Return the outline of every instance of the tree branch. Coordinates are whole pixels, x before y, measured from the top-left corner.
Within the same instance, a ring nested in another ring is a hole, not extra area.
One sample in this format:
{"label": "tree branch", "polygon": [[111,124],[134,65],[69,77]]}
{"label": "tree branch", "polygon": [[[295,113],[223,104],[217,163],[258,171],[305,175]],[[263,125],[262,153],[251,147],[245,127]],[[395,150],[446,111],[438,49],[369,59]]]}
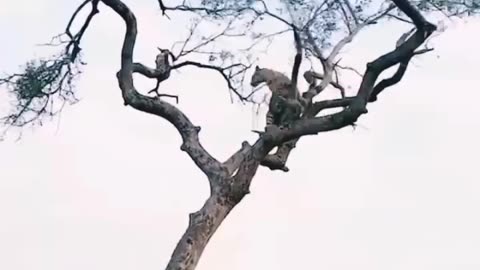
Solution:
{"label": "tree branch", "polygon": [[[330,83],[332,86],[340,91],[343,98],[345,95],[345,87],[343,86],[338,82],[331,80]],[[304,76],[313,76],[313,77],[321,80],[325,80],[325,76],[322,74],[312,71],[307,71],[309,75],[305,74]]]}
{"label": "tree branch", "polygon": [[162,10],[162,15],[166,16],[169,20],[170,19],[166,13],[166,8],[162,0],[158,0],[159,5],[161,12]]}
{"label": "tree branch", "polygon": [[[332,82],[332,77],[334,68],[334,61],[342,49],[353,40],[356,35],[365,27],[374,23],[381,18],[385,16],[392,10],[396,7],[392,5],[387,8],[378,12],[378,13],[372,16],[364,22],[357,25],[351,32],[351,33],[339,41],[333,48],[329,56],[324,59],[320,59],[324,70],[324,77],[321,83],[317,86],[308,90],[308,91],[304,93],[304,97],[309,100],[310,100],[321,92]],[[317,54],[321,56],[321,52],[316,44],[312,44]],[[310,42],[313,43],[313,38]]]}
{"label": "tree branch", "polygon": [[[291,141],[284,143],[278,146],[276,153],[272,155],[268,155],[263,158],[260,165],[270,168],[272,170],[281,170],[285,172],[289,171],[288,167],[285,166],[285,164],[291,151],[295,146],[298,140],[296,139]],[[297,93],[297,85],[299,69],[301,64],[302,58],[302,47],[301,40],[296,28],[293,29],[294,36],[294,40],[296,49],[296,53],[292,70],[291,79],[291,87],[290,91],[295,92],[290,95],[296,97]]]}
{"label": "tree branch", "polygon": [[224,17],[231,16],[238,16],[244,12],[252,12],[258,16],[265,15],[270,17],[291,27],[295,26],[290,22],[289,22],[278,15],[270,11],[267,6],[265,2],[261,0],[256,0],[263,5],[264,10],[259,10],[254,8],[249,5],[245,7],[233,8],[210,8],[203,6],[198,6],[196,7],[183,4],[172,7],[168,7],[164,6],[165,10],[170,10],[175,11],[173,10],[192,12],[197,13],[201,13],[209,15],[224,16]]}
{"label": "tree branch", "polygon": [[377,101],[377,98],[380,93],[385,89],[394,85],[401,81],[407,69],[409,63],[411,59],[414,55],[421,54],[434,50],[432,49],[423,49],[425,50],[420,50],[416,52],[412,53],[412,55],[401,61],[397,70],[390,78],[384,79],[377,84],[374,87],[369,100],[370,102],[374,102]]}
{"label": "tree branch", "polygon": [[289,172],[289,168],[285,165],[291,152],[295,147],[297,142],[298,142],[299,138],[289,141],[284,143],[278,146],[277,150],[274,154],[270,154],[266,156],[265,157],[261,162],[261,165],[270,169],[271,170],[280,170],[285,172]]}
{"label": "tree branch", "polygon": [[[361,115],[367,112],[366,105],[369,100],[368,98],[373,92],[375,82],[381,72],[392,66],[392,62],[384,60],[388,59],[395,63],[399,63],[405,61],[409,61],[414,52],[435,29],[433,28],[427,29],[421,28],[416,30],[423,35],[421,39],[412,37],[398,47],[392,52],[381,57],[367,65],[367,70],[363,77],[362,83],[356,97],[338,99],[319,102],[313,104],[305,114],[303,118],[295,123],[292,128],[279,131],[273,136],[275,143],[283,143],[289,141],[296,143],[301,136],[318,134],[320,132],[324,132],[339,129],[354,124]],[[330,72],[329,79],[323,76],[321,85],[316,87],[315,90],[324,89],[327,85],[332,83],[333,60],[343,46],[350,42],[362,27],[372,23],[384,16],[396,6],[390,6],[385,10],[374,16],[363,24],[358,26],[353,33],[342,40],[335,46],[331,53],[324,62]],[[274,169],[289,171],[285,164],[289,153],[294,147],[289,147],[279,148],[274,155],[267,155],[261,165]],[[341,112],[319,117],[315,117],[321,110],[336,107],[348,107]],[[382,82],[383,89],[393,84],[388,85]],[[403,8],[400,3],[399,9]],[[420,37],[419,33],[415,36]],[[432,25],[428,23],[424,25]]]}
{"label": "tree branch", "polygon": [[[172,66],[172,70],[175,69],[179,69],[186,66],[194,66],[200,68],[209,69],[214,70],[219,72],[227,83],[228,88],[242,101],[248,101],[248,98],[243,96],[238,90],[232,83],[231,79],[236,76],[242,73],[249,68],[250,68],[250,65],[237,64],[231,65],[227,67],[224,68],[212,65],[205,64],[197,62],[191,61],[185,61],[178,64],[176,64]],[[229,75],[227,75],[224,71],[241,66],[240,71],[234,73]]]}
{"label": "tree branch", "polygon": [[350,24],[350,19],[342,3],[343,1],[338,0],[334,1],[336,2],[338,6],[341,11],[344,23],[347,28],[350,34],[352,32],[352,28]]}
{"label": "tree branch", "polygon": [[[69,22],[66,28],[65,32],[71,40],[66,47],[67,53],[72,45],[73,47],[71,54],[71,62],[74,62],[78,54],[81,50],[80,45],[81,40],[85,32],[94,16],[98,13],[98,6],[99,0],[87,0],[82,3],[77,9],[74,13]],[[75,18],[78,13],[88,2],[92,2],[92,7],[91,11],[87,17],[79,32],[73,36],[70,30],[72,24]]]}
{"label": "tree branch", "polygon": [[251,147],[246,141],[242,143],[242,147],[227,160],[223,163],[223,165],[227,171],[228,176],[232,176],[235,172],[240,166],[243,161],[244,161],[247,154],[251,149]]}
{"label": "tree branch", "polygon": [[[303,118],[297,121],[289,128],[281,129],[274,126],[268,129],[251,147],[244,143],[241,149],[225,162],[221,163],[212,157],[202,146],[199,141],[198,135],[200,128],[193,125],[186,115],[173,105],[158,99],[142,95],[134,88],[133,73],[140,73],[148,77],[158,75],[156,71],[138,63],[133,63],[133,51],[135,44],[137,32],[137,25],[135,16],[121,0],[101,0],[122,18],[126,25],[126,30],[121,53],[121,68],[117,75],[119,85],[125,104],[130,106],[140,111],[156,115],[165,119],[175,126],[181,136],[183,141],[181,149],[187,152],[194,162],[208,177],[210,183],[211,193],[202,208],[198,211],[191,214],[188,227],[175,249],[167,266],[167,270],[194,270],[205,248],[212,236],[225,218],[249,191],[250,184],[261,162],[268,163],[269,158],[264,158],[275,146],[284,144],[289,141],[294,143],[302,136],[338,129],[354,123],[362,114],[366,113],[366,106],[378,77],[386,69],[403,61],[413,54],[416,50],[435,29],[434,25],[427,23],[424,18],[419,25],[416,33],[393,51],[380,57],[368,64],[356,98],[328,102],[323,104],[324,108],[349,101],[348,108],[340,112],[326,116],[311,118]],[[393,0],[401,10],[407,10],[407,14],[416,14],[410,10],[406,0]],[[294,145],[278,148],[277,153],[287,157]],[[414,22],[419,18],[412,18]]]}
{"label": "tree branch", "polygon": [[426,20],[417,8],[416,8],[407,0],[392,0],[398,8],[410,18],[417,29],[430,30],[434,27],[434,25],[426,21]]}
{"label": "tree branch", "polygon": [[292,88],[291,91],[292,92],[291,96],[296,96],[297,90],[298,75],[300,66],[302,61],[302,47],[301,40],[299,34],[295,28],[293,30],[296,53],[292,70],[291,77]]}
{"label": "tree branch", "polygon": [[125,4],[119,0],[101,0],[108,6],[121,16],[126,25],[126,31],[121,54],[121,68],[117,75],[119,86],[122,91],[122,95],[126,104],[140,111],[159,116],[165,119],[175,126],[181,136],[183,141],[181,150],[187,152],[195,163],[206,175],[211,176],[221,172],[221,163],[212,157],[203,147],[200,143],[198,135],[200,127],[194,126],[184,113],[172,105],[159,99],[142,95],[135,89],[132,74],[135,72],[150,76],[158,74],[142,65],[132,63],[133,57],[133,51],[135,44],[137,32],[137,24],[135,16]]}
{"label": "tree branch", "polygon": [[[167,266],[166,270],[194,270],[204,250],[210,239],[225,218],[249,191],[251,181],[256,172],[261,160],[268,151],[267,140],[262,139],[254,145],[255,150],[244,143],[241,149],[223,164],[214,159],[201,145],[198,137],[199,127],[194,126],[182,112],[174,106],[160,100],[141,95],[134,87],[132,74],[135,72],[143,74],[148,77],[158,75],[152,70],[140,64],[133,64],[132,60],[137,31],[136,18],[127,6],[120,0],[101,0],[108,6],[114,10],[124,21],[126,25],[126,31],[122,48],[121,59],[121,68],[117,75],[118,81],[125,103],[140,111],[156,115],[165,119],[175,126],[181,135],[183,142],[181,149],[187,152],[197,165],[208,177],[210,184],[211,192],[210,196],[200,210],[190,215],[188,228],[178,243]],[[230,178],[230,174],[234,173],[238,166],[237,174]]]}
{"label": "tree branch", "polygon": [[366,105],[368,102],[373,91],[375,83],[379,75],[385,70],[392,66],[408,59],[423,42],[436,30],[436,26],[429,22],[406,0],[393,0],[397,7],[408,15],[412,19],[417,27],[417,31],[401,45],[391,52],[381,56],[372,62],[367,64],[367,68],[362,80],[357,96],[351,100],[346,99],[340,102],[346,106],[345,102],[349,101],[348,107],[344,110],[340,112],[324,116],[312,118],[304,118],[295,122],[291,128],[281,130],[274,134],[270,134],[274,139],[275,144],[284,142],[301,137],[301,136],[318,134],[320,132],[324,132],[339,129],[352,124],[356,122],[361,115],[367,113]]}
{"label": "tree branch", "polygon": [[350,2],[348,1],[350,0],[343,0],[343,1],[347,7],[347,8],[353,19],[355,23],[355,26],[359,24],[359,21],[354,10],[353,11],[353,7],[352,7]]}

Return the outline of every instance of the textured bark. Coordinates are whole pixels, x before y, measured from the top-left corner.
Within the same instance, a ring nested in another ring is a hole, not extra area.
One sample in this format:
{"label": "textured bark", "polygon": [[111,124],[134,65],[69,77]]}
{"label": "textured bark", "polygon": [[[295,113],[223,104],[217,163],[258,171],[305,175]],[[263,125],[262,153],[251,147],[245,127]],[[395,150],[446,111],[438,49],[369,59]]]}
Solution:
{"label": "textured bark", "polygon": [[188,228],[177,245],[166,268],[168,270],[194,270],[206,246],[213,235],[226,217],[233,209],[249,192],[249,186],[257,170],[259,163],[253,156],[252,148],[245,144],[237,154],[243,156],[240,168],[235,176],[227,178],[210,179],[211,187],[211,194],[201,209],[194,213],[190,214]]}
{"label": "textured bark", "polygon": [[267,167],[272,170],[281,170],[285,172],[289,172],[289,168],[286,165],[289,155],[293,149],[294,149],[299,139],[295,139],[290,141],[289,141],[279,146],[278,146],[277,150],[274,154],[270,154],[265,157],[261,162],[261,165]]}
{"label": "textured bark", "polygon": [[[141,95],[134,87],[132,74],[136,72],[150,78],[156,78],[160,75],[155,69],[149,68],[139,63],[132,64],[132,54],[137,33],[135,16],[122,1],[114,0],[103,0],[105,4],[110,7],[122,17],[126,23],[126,32],[122,52],[121,70],[117,74],[125,104],[144,112],[160,116],[175,126],[183,140],[181,150],[185,151],[202,171],[206,174],[209,179],[211,188],[211,195],[199,211],[191,214],[188,228],[177,245],[168,264],[166,269],[185,270],[191,270],[195,268],[208,242],[227,215],[241,200],[248,192],[249,185],[258,167],[259,161],[262,157],[258,156],[259,150],[255,156],[252,149],[246,142],[242,144],[241,149],[225,162],[221,163],[211,156],[203,147],[199,141],[198,135],[200,128],[192,124],[190,120],[182,112],[172,105],[157,98],[153,98]],[[262,146],[257,145],[255,149],[263,149]],[[238,170],[237,176],[231,175]],[[244,159],[248,155],[250,159]]]}
{"label": "textured bark", "polygon": [[190,270],[195,268],[208,242],[222,222],[235,205],[230,202],[223,196],[219,194],[214,194],[209,197],[202,208],[197,212],[190,214],[188,228],[177,245],[166,268],[168,270]]}
{"label": "textured bark", "polygon": [[[280,133],[278,140],[283,141],[295,140],[306,135],[313,135],[323,132],[339,129],[354,124],[361,115],[368,112],[366,108],[368,102],[373,102],[377,100],[378,94],[387,88],[399,82],[403,76],[412,57],[416,54],[422,53],[425,51],[416,51],[431,34],[436,30],[436,26],[426,20],[419,11],[414,8],[408,0],[393,0],[394,4],[402,11],[411,18],[416,27],[416,32],[409,38],[402,43],[399,43],[396,49],[391,52],[386,54],[367,64],[367,68],[356,96],[333,100],[322,101],[312,104],[302,119],[296,122],[293,127]],[[383,12],[362,24],[349,35],[338,43],[327,58],[320,58],[325,71],[322,82],[317,86],[312,88],[303,96],[311,100],[311,99],[332,83],[333,65],[334,59],[340,51],[342,47],[349,43],[358,32],[362,28],[387,14]],[[261,164],[273,170],[276,169],[288,171],[288,169],[285,165],[289,155],[294,147],[285,147],[282,151],[270,156]],[[376,84],[377,79],[382,72],[399,63],[398,71],[390,78],[385,79]],[[348,107],[340,112],[320,117],[315,117],[321,110],[335,107]],[[322,54],[318,47],[313,46],[317,54],[321,56]],[[390,11],[393,7],[386,10]]]}
{"label": "textured bark", "polygon": [[[161,76],[156,69],[150,68],[139,63],[133,63],[133,53],[137,32],[137,24],[135,16],[121,0],[102,0],[102,2],[118,14],[125,21],[126,29],[121,54],[121,68],[117,75],[119,85],[125,104],[137,110],[158,116],[170,122],[177,130],[182,138],[181,150],[186,152],[195,163],[206,175],[210,184],[210,195],[201,209],[191,214],[188,227],[175,249],[167,266],[167,270],[194,270],[206,246],[214,233],[231,211],[249,192],[251,182],[260,164],[275,169],[289,170],[285,166],[288,156],[300,137],[338,129],[355,123],[360,116],[367,112],[366,107],[373,93],[377,95],[380,91],[397,82],[398,76],[386,83],[380,83],[375,87],[376,81],[381,72],[394,65],[401,63],[400,68],[404,68],[417,49],[435,29],[434,25],[427,22],[421,15],[407,0],[393,0],[397,7],[410,17],[417,27],[416,33],[393,51],[382,56],[367,65],[357,96],[336,100],[322,101],[311,105],[305,117],[295,122],[290,128],[280,129],[274,126],[267,129],[252,146],[244,142],[238,151],[224,162],[219,162],[204,149],[199,140],[200,127],[194,125],[184,113],[174,106],[157,98],[142,95],[134,88],[133,73],[138,73],[150,78],[157,78]],[[346,37],[326,60],[326,66],[331,67],[336,53],[354,37]],[[318,112],[325,108],[346,107],[343,111],[329,115],[317,117]],[[313,97],[318,89],[324,88],[331,83],[331,71],[326,70],[321,85],[311,93]],[[281,145],[275,154],[267,155],[273,148]],[[401,70],[400,78],[405,72]]]}
{"label": "textured bark", "polygon": [[198,262],[200,257],[208,242],[226,216],[232,209],[231,205],[226,205],[222,203],[222,199],[216,196],[210,196],[207,200],[202,208],[197,212],[190,214],[188,228],[177,245],[168,264],[166,269],[170,270],[185,269],[194,269]]}

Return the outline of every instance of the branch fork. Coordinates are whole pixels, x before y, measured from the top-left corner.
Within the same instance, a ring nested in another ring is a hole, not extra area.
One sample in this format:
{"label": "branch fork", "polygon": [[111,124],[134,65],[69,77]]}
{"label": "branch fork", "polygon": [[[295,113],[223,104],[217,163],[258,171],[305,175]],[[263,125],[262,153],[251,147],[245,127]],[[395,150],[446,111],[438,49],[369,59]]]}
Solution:
{"label": "branch fork", "polygon": [[[412,19],[417,29],[414,34],[394,50],[372,61],[367,68],[356,96],[312,104],[305,117],[293,123],[288,129],[267,129],[253,145],[244,142],[238,151],[223,163],[215,159],[204,149],[199,140],[200,128],[194,125],[184,113],[169,103],[140,94],[136,89],[133,82],[133,73],[140,73],[150,78],[158,78],[158,71],[132,61],[137,32],[137,24],[135,16],[121,0],[102,0],[102,2],[118,14],[125,21],[126,29],[121,55],[121,68],[117,75],[118,81],[125,103],[137,110],[158,116],[170,122],[177,130],[182,138],[181,150],[186,152],[195,163],[205,174],[210,182],[211,194],[199,211],[191,214],[188,227],[175,249],[167,266],[166,270],[194,270],[206,246],[220,224],[249,191],[250,184],[260,165],[287,171],[285,164],[286,158],[300,137],[338,129],[354,124],[361,115],[367,112],[366,106],[375,90],[377,78],[383,71],[392,66],[409,60],[415,53],[418,48],[435,29],[434,25],[427,22],[418,11],[406,0],[392,0],[396,6]],[[332,108],[336,106],[348,106],[343,111],[324,116],[317,117],[315,112],[327,108]],[[323,88],[331,84],[332,71],[324,70],[324,78],[321,84]],[[326,60],[326,67],[333,66],[333,53]],[[347,37],[342,45],[335,47],[334,52],[338,52],[342,46],[353,37]],[[274,158],[278,158],[280,166],[268,165]],[[268,154],[275,146],[280,146],[277,150],[277,156]],[[159,1],[163,13],[167,8]],[[312,97],[318,94],[312,91]],[[357,32],[352,28],[352,34]]]}

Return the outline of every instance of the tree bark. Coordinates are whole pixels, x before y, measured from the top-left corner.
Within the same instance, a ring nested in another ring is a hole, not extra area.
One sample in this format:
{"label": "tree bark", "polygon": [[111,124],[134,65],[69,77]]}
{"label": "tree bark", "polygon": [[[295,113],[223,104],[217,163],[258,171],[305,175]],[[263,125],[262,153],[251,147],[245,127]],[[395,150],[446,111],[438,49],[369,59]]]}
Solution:
{"label": "tree bark", "polygon": [[[361,115],[367,112],[366,105],[369,101],[377,79],[381,72],[394,65],[409,60],[416,50],[435,29],[435,26],[427,22],[421,15],[407,0],[392,0],[396,5],[414,21],[417,28],[417,32],[393,51],[382,56],[367,65],[367,69],[363,77],[357,96],[338,100],[326,101],[322,103],[313,104],[311,116],[295,122],[290,128],[282,129],[271,127],[251,146],[244,141],[241,148],[226,161],[222,163],[213,157],[204,149],[199,140],[200,127],[195,126],[184,113],[174,106],[157,98],[148,97],[141,94],[135,89],[133,81],[133,73],[140,73],[147,77],[157,77],[155,70],[138,63],[133,63],[133,51],[135,44],[137,32],[136,18],[127,6],[120,0],[101,0],[114,11],[125,21],[126,29],[121,55],[121,68],[117,75],[119,85],[125,104],[145,113],[156,115],[170,122],[179,131],[183,142],[181,147],[205,174],[209,180],[210,186],[210,196],[199,211],[190,214],[189,224],[186,231],[174,250],[166,270],[194,270],[206,246],[211,238],[223,221],[234,208],[249,192],[250,184],[261,163],[268,164],[270,156],[266,155],[276,146],[284,144],[277,152],[281,162],[280,168],[284,168],[287,157],[300,137],[343,128],[356,122]],[[315,118],[316,112],[326,108],[332,108],[337,106],[348,106],[344,111]],[[331,82],[331,75],[325,74],[330,79],[325,79],[321,87],[325,87]],[[382,90],[396,81],[390,81],[377,89]],[[312,97],[317,93],[312,92]]]}
{"label": "tree bark", "polygon": [[207,200],[201,209],[198,211],[189,215],[189,223],[188,227],[175,248],[166,269],[169,270],[194,270],[204,250],[210,239],[236,204],[227,203],[227,199],[220,194],[212,194]]}

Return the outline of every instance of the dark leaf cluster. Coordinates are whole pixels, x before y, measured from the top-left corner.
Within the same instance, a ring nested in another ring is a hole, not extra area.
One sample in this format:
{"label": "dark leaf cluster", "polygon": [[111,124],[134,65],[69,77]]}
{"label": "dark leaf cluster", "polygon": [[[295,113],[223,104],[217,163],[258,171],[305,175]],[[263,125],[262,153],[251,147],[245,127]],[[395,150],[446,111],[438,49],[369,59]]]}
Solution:
{"label": "dark leaf cluster", "polygon": [[75,97],[74,88],[74,83],[76,76],[80,73],[77,67],[70,62],[71,58],[66,53],[59,56],[54,56],[48,59],[38,59],[27,62],[20,72],[0,79],[0,84],[8,88],[12,98],[12,108],[9,114],[2,118],[3,124],[10,126],[22,127],[28,124],[42,124],[43,117],[51,117],[60,112],[65,103],[74,103],[79,100]]}

